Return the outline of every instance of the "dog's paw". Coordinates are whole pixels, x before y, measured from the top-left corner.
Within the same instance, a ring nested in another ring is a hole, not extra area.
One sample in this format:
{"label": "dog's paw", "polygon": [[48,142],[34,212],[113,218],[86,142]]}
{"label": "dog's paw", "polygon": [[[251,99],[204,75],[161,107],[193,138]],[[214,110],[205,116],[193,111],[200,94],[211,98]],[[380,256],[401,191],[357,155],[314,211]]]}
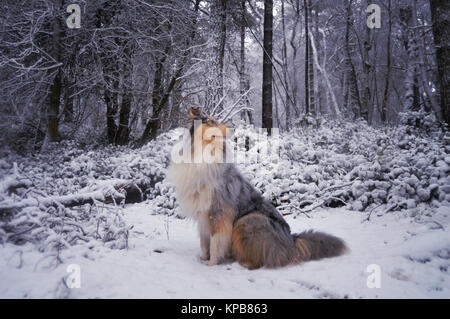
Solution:
{"label": "dog's paw", "polygon": [[203,261],[208,261],[210,259],[209,255],[203,254],[200,256],[200,259]]}
{"label": "dog's paw", "polygon": [[210,260],[212,259],[209,260],[204,263],[208,266],[213,266],[218,264],[218,262],[214,260]]}

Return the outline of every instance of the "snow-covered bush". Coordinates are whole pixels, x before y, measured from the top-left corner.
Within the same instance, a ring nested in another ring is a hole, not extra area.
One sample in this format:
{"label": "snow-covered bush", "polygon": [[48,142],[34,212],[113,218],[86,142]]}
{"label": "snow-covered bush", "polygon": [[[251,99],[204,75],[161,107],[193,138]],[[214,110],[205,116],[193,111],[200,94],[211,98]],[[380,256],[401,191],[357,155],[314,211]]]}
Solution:
{"label": "snow-covered bush", "polygon": [[[383,213],[403,209],[412,209],[423,205],[429,213],[440,206],[450,206],[450,148],[442,138],[442,132],[436,129],[426,131],[411,127],[407,122],[397,127],[372,127],[360,121],[348,122],[321,119],[321,125],[302,125],[279,137],[279,158],[266,157],[265,140],[257,131],[247,126],[239,126],[234,133],[235,146],[246,158],[245,162],[236,163],[243,173],[283,214],[313,213],[317,207],[329,207],[346,206],[352,210]],[[138,150],[122,146],[110,146],[95,148],[84,148],[75,142],[67,141],[56,143],[44,152],[25,157],[8,153],[0,162],[0,242],[12,242],[16,243],[33,242],[42,250],[55,249],[96,241],[113,248],[127,248],[128,230],[133,226],[125,223],[121,217],[123,205],[137,201],[146,201],[149,205],[148,213],[172,215],[178,212],[173,188],[165,178],[170,159],[170,152],[182,131],[173,130],[162,135]],[[66,207],[57,201],[63,196],[84,195],[109,186],[117,195],[108,205],[95,199],[79,206]],[[28,203],[34,199],[41,203],[12,209],[4,208],[13,203]],[[131,182],[135,186],[127,190],[136,192],[133,201],[123,186]],[[43,199],[50,199],[54,201],[53,205],[43,204]],[[273,139],[269,138],[269,143],[276,143]]]}

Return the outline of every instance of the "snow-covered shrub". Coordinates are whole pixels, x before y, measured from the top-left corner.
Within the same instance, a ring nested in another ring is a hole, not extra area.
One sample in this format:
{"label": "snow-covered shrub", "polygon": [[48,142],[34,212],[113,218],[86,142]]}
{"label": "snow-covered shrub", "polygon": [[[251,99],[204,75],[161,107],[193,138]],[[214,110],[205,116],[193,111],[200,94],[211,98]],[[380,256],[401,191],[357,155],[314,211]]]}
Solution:
{"label": "snow-covered shrub", "polygon": [[[236,163],[245,177],[284,214],[312,213],[317,207],[327,206],[331,207],[344,206],[357,211],[373,211],[385,212],[424,206],[428,212],[436,208],[450,205],[450,148],[441,138],[442,134],[436,129],[425,132],[407,124],[396,127],[371,127],[361,121],[349,122],[322,119],[320,126],[312,125],[300,126],[280,135],[279,156],[274,158],[266,155],[266,138],[249,126],[240,126],[235,129],[234,135],[235,147],[246,160]],[[96,148],[84,148],[76,142],[65,141],[53,144],[47,151],[25,157],[8,153],[0,161],[0,242],[10,241],[15,243],[34,242],[41,250],[56,249],[86,242],[98,241],[111,248],[127,248],[128,230],[133,226],[126,225],[121,217],[123,201],[107,204],[95,202],[72,208],[56,204],[49,206],[36,205],[10,211],[1,211],[1,204],[39,198],[47,198],[86,192],[121,181],[128,181],[136,184],[139,200],[145,200],[149,205],[148,214],[174,215],[178,209],[173,187],[165,180],[171,150],[181,133],[180,129],[159,135],[157,139],[138,149],[121,146],[107,146]],[[15,174],[19,177],[16,181],[11,177]],[[274,145],[273,137],[268,141]]]}

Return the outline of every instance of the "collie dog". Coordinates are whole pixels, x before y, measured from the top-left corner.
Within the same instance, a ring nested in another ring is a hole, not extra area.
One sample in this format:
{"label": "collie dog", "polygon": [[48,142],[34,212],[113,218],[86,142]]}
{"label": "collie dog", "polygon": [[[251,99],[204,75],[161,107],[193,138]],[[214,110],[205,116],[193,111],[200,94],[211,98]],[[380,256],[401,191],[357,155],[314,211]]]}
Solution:
{"label": "collie dog", "polygon": [[191,161],[171,162],[168,173],[169,181],[175,185],[176,198],[183,213],[197,221],[200,236],[201,258],[208,265],[215,265],[229,259],[238,261],[242,266],[252,269],[263,267],[274,268],[343,254],[347,250],[344,241],[331,235],[310,230],[299,234],[292,234],[289,226],[277,209],[254,188],[252,184],[243,177],[235,165],[224,161],[226,132],[227,126],[218,123],[198,109],[191,108],[189,112],[191,123],[190,151],[189,158],[196,152],[196,148],[202,148],[201,155],[208,154],[208,161]]}

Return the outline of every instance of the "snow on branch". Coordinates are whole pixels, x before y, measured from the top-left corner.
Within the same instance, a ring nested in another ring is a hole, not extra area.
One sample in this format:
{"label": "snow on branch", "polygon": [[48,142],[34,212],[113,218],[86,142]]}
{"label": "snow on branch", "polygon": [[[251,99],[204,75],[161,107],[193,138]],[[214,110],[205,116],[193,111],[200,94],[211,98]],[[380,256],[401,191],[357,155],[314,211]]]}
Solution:
{"label": "snow on branch", "polygon": [[31,206],[49,207],[52,206],[56,207],[60,205],[67,207],[71,207],[80,206],[86,204],[94,204],[95,201],[106,203],[119,203],[127,199],[127,194],[130,201],[143,201],[143,194],[141,188],[135,182],[131,181],[118,180],[111,184],[107,184],[94,191],[81,193],[70,195],[29,198],[19,201],[7,200],[0,202],[0,211],[10,211],[16,209],[20,209]]}

